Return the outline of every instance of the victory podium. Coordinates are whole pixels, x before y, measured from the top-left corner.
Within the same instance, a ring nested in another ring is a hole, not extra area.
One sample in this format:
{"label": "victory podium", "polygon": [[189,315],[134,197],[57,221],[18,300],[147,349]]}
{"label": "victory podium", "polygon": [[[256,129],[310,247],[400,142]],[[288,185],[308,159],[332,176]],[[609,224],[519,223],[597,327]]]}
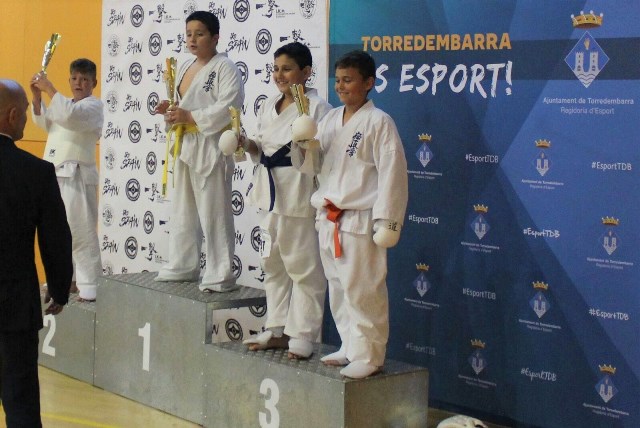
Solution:
{"label": "victory podium", "polygon": [[206,345],[205,377],[207,386],[205,390],[207,395],[204,426],[236,428],[251,427],[293,427],[320,428],[333,427],[365,428],[390,427],[416,428],[427,426],[428,392],[428,373],[426,369],[390,360],[386,360],[383,372],[362,380],[346,379],[339,374],[340,368],[325,366],[319,357],[335,351],[335,347],[315,344],[313,356],[307,360],[289,360],[285,349],[250,352],[246,347],[236,341],[212,345]]}
{"label": "victory podium", "polygon": [[104,389],[197,423],[202,423],[204,404],[204,382],[205,344],[211,343],[215,325],[215,310],[223,309],[265,305],[265,294],[261,290],[245,287],[230,293],[204,293],[198,290],[197,283],[154,282],[155,273],[115,275],[101,278],[98,289],[95,346],[95,385]]}
{"label": "victory podium", "polygon": [[[51,315],[45,315],[43,320],[44,328],[40,330],[39,335],[40,352],[39,357],[39,364],[87,383],[93,384],[94,368],[94,358],[96,306],[94,302],[83,302],[78,300],[78,296],[75,294],[70,296],[68,304],[64,308],[62,312],[55,316]],[[49,305],[43,304],[43,308]]]}

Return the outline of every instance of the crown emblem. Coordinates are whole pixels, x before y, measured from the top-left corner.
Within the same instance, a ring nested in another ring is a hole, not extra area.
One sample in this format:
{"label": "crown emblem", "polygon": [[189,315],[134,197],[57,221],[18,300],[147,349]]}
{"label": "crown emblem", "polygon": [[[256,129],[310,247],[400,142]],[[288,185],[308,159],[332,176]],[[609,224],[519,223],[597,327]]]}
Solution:
{"label": "crown emblem", "polygon": [[580,28],[592,28],[601,26],[603,21],[603,12],[598,17],[594,13],[592,9],[589,14],[585,14],[582,10],[579,16],[575,16],[572,14],[571,16],[573,27]]}
{"label": "crown emblem", "polygon": [[482,204],[476,205],[475,204],[473,205],[474,211],[475,211],[479,213],[481,212],[486,214],[488,211],[488,206],[486,206]]}
{"label": "crown emblem", "polygon": [[428,142],[430,142],[432,138],[432,136],[428,134],[424,133],[418,135],[419,141]]}
{"label": "crown emblem", "polygon": [[416,265],[416,269],[421,271],[425,271],[425,272],[429,270],[430,266],[423,263],[419,263],[417,264]]}
{"label": "crown emblem", "polygon": [[478,339],[472,339],[471,341],[471,345],[476,348],[480,348],[484,349],[486,345],[485,343]]}
{"label": "crown emblem", "polygon": [[551,146],[551,142],[549,140],[543,139],[539,139],[541,140],[535,140],[535,143],[536,147],[543,148],[548,148]]}
{"label": "crown emblem", "polygon": [[609,365],[603,364],[605,365],[599,365],[599,370],[603,373],[608,373],[614,375],[616,371],[616,368],[610,365]]}
{"label": "crown emblem", "polygon": [[547,290],[549,286],[545,283],[541,281],[534,281],[532,284],[534,289],[538,289]]}
{"label": "crown emblem", "polygon": [[611,226],[618,226],[620,220],[612,217],[604,217],[603,219],[602,217],[602,222],[604,225]]}

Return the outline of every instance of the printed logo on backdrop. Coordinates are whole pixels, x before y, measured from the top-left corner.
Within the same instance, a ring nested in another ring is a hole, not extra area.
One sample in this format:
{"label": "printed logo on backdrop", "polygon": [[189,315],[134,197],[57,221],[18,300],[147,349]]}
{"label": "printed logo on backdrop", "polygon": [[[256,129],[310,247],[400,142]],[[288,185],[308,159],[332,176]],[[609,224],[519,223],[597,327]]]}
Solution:
{"label": "printed logo on backdrop", "polygon": [[110,178],[105,178],[105,179],[102,190],[102,196],[107,196],[111,197],[118,196],[119,192],[119,188],[117,184],[111,182]]}
{"label": "printed logo on backdrop", "polygon": [[[552,305],[546,294],[549,288],[549,284],[542,281],[534,281],[531,283],[535,293],[528,301],[528,306],[529,312],[518,319],[518,322],[529,330],[545,333],[551,333],[562,330],[562,326],[541,320],[552,308]],[[533,317],[534,313],[537,318]]]}
{"label": "printed logo on backdrop", "polygon": [[119,38],[115,35],[112,35],[108,37],[107,42],[107,53],[112,57],[116,57],[119,53],[121,46]]}
{"label": "printed logo on backdrop", "polygon": [[243,22],[247,20],[250,14],[250,3],[246,0],[235,0],[233,7],[233,13],[234,17],[237,22]]}
{"label": "printed logo on backdrop", "polygon": [[522,179],[521,183],[528,185],[530,189],[546,191],[550,190],[554,190],[559,187],[564,186],[563,182],[547,180],[542,179],[551,169],[553,165],[548,153],[552,145],[551,141],[547,139],[539,139],[534,141],[534,145],[538,150],[537,154],[532,163],[533,164],[533,168],[541,178],[536,177],[532,179]]}
{"label": "printed logo on backdrop", "polygon": [[256,50],[261,54],[267,54],[271,48],[272,44],[272,36],[268,29],[263,28],[257,33],[255,43]]}
{"label": "printed logo on backdrop", "polygon": [[198,6],[195,0],[187,0],[184,5],[183,8],[183,12],[184,18],[188,17],[190,15],[194,12],[198,10]]}
{"label": "printed logo on backdrop", "polygon": [[311,49],[317,49],[321,46],[318,45],[314,46],[309,42],[307,40],[303,35],[302,30],[298,29],[291,30],[291,36],[279,36],[279,40],[281,44],[292,42],[297,42],[303,44]]}
{"label": "printed logo on backdrop", "polygon": [[117,69],[114,65],[110,65],[109,67],[109,71],[107,76],[106,83],[117,83],[122,82],[123,78],[123,73],[122,71]]}
{"label": "printed logo on backdrop", "polygon": [[114,271],[114,269],[112,263],[109,261],[104,261],[102,264],[102,269],[103,275],[108,275],[106,276],[113,275]]}
{"label": "printed logo on backdrop", "polygon": [[155,92],[153,92],[149,94],[147,101],[147,108],[150,115],[155,115],[156,113],[156,109],[160,101],[159,95]]}
{"label": "printed logo on backdrop", "polygon": [[278,2],[277,4],[275,0],[269,0],[257,3],[256,4],[256,10],[261,12],[261,15],[268,18],[285,18],[296,13],[292,11],[288,11],[281,5],[285,2]]}
{"label": "printed logo on backdrop", "polygon": [[437,303],[430,302],[425,299],[425,296],[432,287],[432,285],[427,276],[430,266],[423,263],[417,263],[416,268],[418,272],[418,276],[411,282],[411,291],[412,289],[411,297],[405,297],[404,301],[412,307],[417,309],[428,310],[438,309],[441,306]]}
{"label": "printed logo on backdrop", "polygon": [[138,249],[138,244],[136,238],[132,236],[131,236],[126,239],[124,248],[126,256],[130,259],[134,259],[137,257]]}
{"label": "printed logo on backdrop", "polygon": [[144,20],[145,15],[142,6],[138,5],[134,5],[130,13],[130,20],[132,25],[137,28],[141,26]]}
{"label": "printed logo on backdrop", "polygon": [[112,147],[108,147],[106,148],[104,157],[105,163],[105,167],[109,170],[113,170],[115,166],[116,162],[116,155],[115,151]]}
{"label": "printed logo on backdrop", "polygon": [[118,101],[118,95],[117,91],[113,90],[112,90],[108,92],[107,93],[105,99],[107,106],[108,110],[110,113],[114,113],[117,111],[119,102]]}
{"label": "printed logo on backdrop", "polygon": [[235,63],[235,64],[240,72],[242,78],[243,84],[246,84],[248,80],[248,68],[245,62],[239,61]]}
{"label": "printed logo on backdrop", "polygon": [[227,52],[235,51],[241,53],[239,52],[244,52],[248,51],[249,47],[249,39],[244,36],[238,36],[238,34],[234,32],[231,32],[229,41],[227,44]]}
{"label": "printed logo on backdrop", "polygon": [[273,73],[273,64],[271,63],[266,63],[264,68],[262,69],[256,69],[255,68],[254,73],[256,76],[260,76],[260,81],[264,83],[269,84],[271,83],[271,77]]}
{"label": "printed logo on backdrop", "polygon": [[138,143],[141,139],[142,134],[140,122],[134,120],[130,124],[128,128],[128,134],[129,138],[132,143]]}
{"label": "printed logo on backdrop", "polygon": [[[476,214],[476,216],[469,225],[470,228],[479,242],[487,235],[491,228],[485,217],[488,212],[489,207],[482,204],[473,205],[473,209]],[[460,244],[467,247],[469,251],[480,252],[490,254],[501,249],[500,247],[495,245],[483,244],[476,242],[470,242],[464,241]]]}
{"label": "printed logo on backdrop", "polygon": [[143,229],[146,234],[151,234],[154,228],[155,224],[153,213],[150,211],[146,211],[143,217]]}
{"label": "printed logo on backdrop", "polygon": [[315,13],[316,5],[318,0],[299,0],[298,2],[301,15],[306,19],[309,19],[313,17]]}
{"label": "printed logo on backdrop", "polygon": [[178,33],[175,39],[167,39],[167,46],[170,46],[172,51],[178,53],[185,52],[186,50],[186,43],[184,35],[182,33]]}
{"label": "printed logo on backdrop", "polygon": [[146,170],[149,175],[153,175],[155,173],[157,166],[157,158],[155,152],[151,151],[147,154],[146,159]]}
{"label": "printed logo on backdrop", "polygon": [[463,381],[468,385],[484,389],[493,388],[497,387],[496,383],[486,379],[482,379],[478,376],[488,367],[488,361],[484,352],[486,347],[486,343],[478,339],[471,339],[471,346],[473,350],[472,354],[468,357],[467,361],[473,372],[475,377],[468,376],[463,374],[458,374],[458,378]]}
{"label": "printed logo on backdrop", "polygon": [[159,23],[170,23],[176,21],[181,20],[181,18],[172,16],[166,11],[164,3],[161,3],[157,5],[155,10],[151,10],[148,12],[149,16],[153,19],[154,22]]}
{"label": "printed logo on backdrop", "polygon": [[140,159],[136,156],[132,156],[129,152],[125,152],[123,161],[122,162],[120,168],[120,170],[128,169],[129,171],[140,170],[141,166],[141,164]]}
{"label": "printed logo on backdrop", "polygon": [[236,279],[238,279],[242,273],[242,263],[240,258],[236,255],[235,254],[232,260],[232,271]]}
{"label": "printed logo on backdrop", "polygon": [[105,252],[109,254],[117,254],[118,252],[119,246],[116,242],[115,240],[110,240],[108,236],[103,234],[103,238],[101,248],[101,252]]}
{"label": "printed logo on backdrop", "polygon": [[141,101],[138,99],[129,94],[127,94],[125,104],[122,111],[125,112],[131,111],[132,112],[137,112],[141,110]]}
{"label": "printed logo on backdrop", "polygon": [[[578,42],[565,58],[565,61],[575,75],[585,88],[588,88],[609,61],[609,58],[600,46],[589,32],[585,32]],[[577,16],[571,15],[572,24],[574,28],[597,28],[601,26],[603,21],[603,14],[596,16],[592,10],[588,15],[582,12]]]}
{"label": "printed logo on backdrop", "polygon": [[137,179],[133,178],[129,179],[126,185],[126,194],[127,198],[131,201],[135,201],[139,199],[140,195],[140,191],[141,189],[140,184]]}
{"label": "printed logo on backdrop", "polygon": [[159,62],[158,64],[156,64],[155,68],[149,69],[147,69],[147,74],[150,75],[154,75],[151,80],[157,83],[161,82],[163,79],[163,73],[162,66]]}
{"label": "printed logo on backdrop", "polygon": [[156,124],[155,123],[154,128],[146,128],[146,133],[149,134],[153,134],[150,138],[152,142],[156,143],[157,142],[163,143],[166,141],[166,137],[164,133],[161,131],[160,124]]}
{"label": "printed logo on backdrop", "polygon": [[231,341],[238,341],[242,340],[243,336],[243,332],[242,328],[240,324],[237,320],[233,319],[228,319],[225,324],[225,330],[228,337]]}
{"label": "printed logo on backdrop", "polygon": [[254,113],[257,118],[257,116],[259,111],[261,107],[264,102],[268,97],[266,95],[262,94],[255,99],[254,104]]}
{"label": "printed logo on backdrop", "polygon": [[103,224],[108,227],[112,225],[113,224],[114,216],[113,208],[109,205],[105,204],[102,211],[102,216]]}
{"label": "printed logo on backdrop", "polygon": [[259,253],[261,249],[262,245],[261,230],[259,226],[257,226],[252,229],[251,234],[251,243],[252,247],[255,251]]}
{"label": "printed logo on backdrop", "polygon": [[134,214],[130,214],[129,210],[125,209],[123,209],[122,215],[121,219],[119,223],[119,227],[122,228],[124,227],[129,226],[129,229],[136,228],[138,228],[139,225],[139,221],[138,217]]}
{"label": "printed logo on backdrop", "polygon": [[244,239],[244,234],[237,230],[235,232],[235,242],[236,248],[239,246],[243,245]]}
{"label": "printed logo on backdrop", "polygon": [[161,203],[165,202],[165,199],[161,197],[161,193],[158,189],[158,184],[156,183],[152,183],[151,187],[145,187],[144,190],[145,193],[149,193],[148,198],[149,201],[153,202],[157,202]]}
{"label": "printed logo on backdrop", "polygon": [[250,313],[256,317],[260,318],[265,316],[267,312],[267,308],[266,305],[258,305],[254,306],[249,306],[249,309]]}
{"label": "printed logo on backdrop", "polygon": [[265,279],[265,273],[263,269],[259,266],[255,266],[249,265],[248,267],[248,271],[251,272],[256,272],[253,274],[253,278],[261,283],[263,283]]}
{"label": "printed logo on backdrop", "polygon": [[162,46],[162,37],[157,33],[153,33],[149,38],[149,51],[152,56],[157,56],[161,52]]}
{"label": "printed logo on backdrop", "polygon": [[227,15],[227,9],[221,5],[217,6],[215,2],[211,1],[210,0],[208,8],[209,12],[213,13],[220,21],[226,19]]}
{"label": "printed logo on backdrop", "polygon": [[243,212],[244,208],[244,200],[242,195],[240,191],[236,190],[232,191],[231,199],[231,203],[232,211],[235,216],[239,216]]}
{"label": "printed logo on backdrop", "polygon": [[422,179],[433,180],[443,175],[442,172],[437,172],[427,171],[426,169],[430,162],[433,160],[434,154],[429,146],[432,140],[432,135],[426,133],[418,134],[419,149],[415,153],[415,157],[423,169],[421,170],[407,170],[408,174],[412,175],[416,179]]}
{"label": "printed logo on backdrop", "polygon": [[107,19],[107,27],[109,27],[113,25],[118,26],[123,25],[125,20],[124,15],[123,13],[114,9],[110,9],[109,15]]}
{"label": "printed logo on backdrop", "polygon": [[612,419],[612,423],[617,423],[622,422],[623,425],[626,425],[624,418],[628,418],[630,415],[629,411],[616,407],[616,402],[618,406],[629,405],[625,402],[621,402],[620,399],[615,399],[621,392],[615,385],[613,378],[617,370],[614,366],[606,364],[598,365],[598,369],[602,376],[594,386],[596,393],[604,404],[603,406],[599,401],[592,403],[583,402],[583,407],[590,410],[592,413]]}
{"label": "printed logo on backdrop", "polygon": [[614,254],[620,254],[620,245],[624,243],[616,230],[621,224],[620,219],[608,216],[600,218],[605,232],[599,236],[597,249],[599,254],[595,257],[587,257],[587,261],[599,268],[618,270],[621,271],[627,268],[633,267],[634,263],[630,261],[620,259],[619,256]]}
{"label": "printed logo on backdrop", "polygon": [[121,139],[122,137],[122,129],[113,123],[114,122],[109,121],[107,124],[104,134],[103,138],[106,140],[107,139]]}
{"label": "printed logo on backdrop", "polygon": [[239,164],[235,164],[234,169],[234,171],[232,177],[232,181],[234,182],[243,180],[245,173],[245,169]]}
{"label": "printed logo on backdrop", "polygon": [[306,82],[306,85],[309,87],[314,87],[317,79],[317,65],[314,63],[312,66],[312,71],[309,77]]}
{"label": "printed logo on backdrop", "polygon": [[142,42],[136,41],[133,37],[129,36],[128,39],[127,46],[125,50],[125,55],[132,54],[134,55],[142,52]]}
{"label": "printed logo on backdrop", "polygon": [[152,261],[156,259],[156,257],[158,257],[157,253],[158,253],[156,249],[155,248],[155,243],[151,242],[149,242],[148,246],[142,246],[141,245],[140,250],[142,253],[146,252],[146,255],[143,257],[148,261]]}

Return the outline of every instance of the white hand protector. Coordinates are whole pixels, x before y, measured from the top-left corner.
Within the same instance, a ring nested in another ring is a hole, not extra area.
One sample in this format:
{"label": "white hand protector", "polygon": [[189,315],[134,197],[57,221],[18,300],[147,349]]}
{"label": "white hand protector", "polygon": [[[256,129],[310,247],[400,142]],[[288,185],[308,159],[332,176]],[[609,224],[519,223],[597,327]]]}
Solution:
{"label": "white hand protector", "polygon": [[239,138],[235,130],[230,129],[223,132],[220,138],[219,143],[219,147],[223,154],[227,156],[234,154],[238,147],[238,140]]}
{"label": "white hand protector", "polygon": [[297,142],[305,141],[310,140],[316,135],[317,131],[317,124],[314,119],[306,114],[302,115],[297,117],[292,124],[292,141]]}
{"label": "white hand protector", "polygon": [[390,248],[394,246],[398,243],[400,236],[401,224],[396,221],[388,219],[379,219],[374,222],[373,228],[374,232],[373,239],[375,244],[384,248]]}

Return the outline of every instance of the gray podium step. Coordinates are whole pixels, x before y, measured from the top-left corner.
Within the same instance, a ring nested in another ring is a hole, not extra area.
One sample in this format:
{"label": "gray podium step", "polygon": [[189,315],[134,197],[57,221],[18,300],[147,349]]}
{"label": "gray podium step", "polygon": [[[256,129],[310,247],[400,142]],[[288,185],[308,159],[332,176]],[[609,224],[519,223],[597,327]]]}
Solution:
{"label": "gray podium step", "polygon": [[162,283],[154,282],[155,273],[140,273],[108,276],[100,279],[97,301],[95,365],[94,385],[194,422],[202,424],[204,404],[204,345],[211,342],[213,310],[266,304],[264,291],[245,287],[230,293],[203,293],[198,290],[197,283]]}
{"label": "gray podium step", "polygon": [[311,428],[337,428],[341,427],[358,428],[395,427],[410,428],[427,427],[428,393],[428,369],[389,360],[385,361],[384,372],[363,380],[344,379],[339,373],[339,368],[325,366],[319,360],[321,356],[333,352],[336,348],[326,345],[316,345],[311,359],[304,361],[288,360],[286,350],[249,351],[241,344],[234,341],[220,344],[206,345],[206,402],[204,425],[210,427],[242,428],[249,427],[274,428],[300,427]]}
{"label": "gray podium step", "polygon": [[78,296],[75,294],[70,296],[69,302],[64,308],[62,312],[55,316],[51,315],[44,315],[44,327],[39,333],[40,345],[39,364],[87,383],[93,384],[94,368],[94,353],[96,306],[92,303],[78,301]]}

